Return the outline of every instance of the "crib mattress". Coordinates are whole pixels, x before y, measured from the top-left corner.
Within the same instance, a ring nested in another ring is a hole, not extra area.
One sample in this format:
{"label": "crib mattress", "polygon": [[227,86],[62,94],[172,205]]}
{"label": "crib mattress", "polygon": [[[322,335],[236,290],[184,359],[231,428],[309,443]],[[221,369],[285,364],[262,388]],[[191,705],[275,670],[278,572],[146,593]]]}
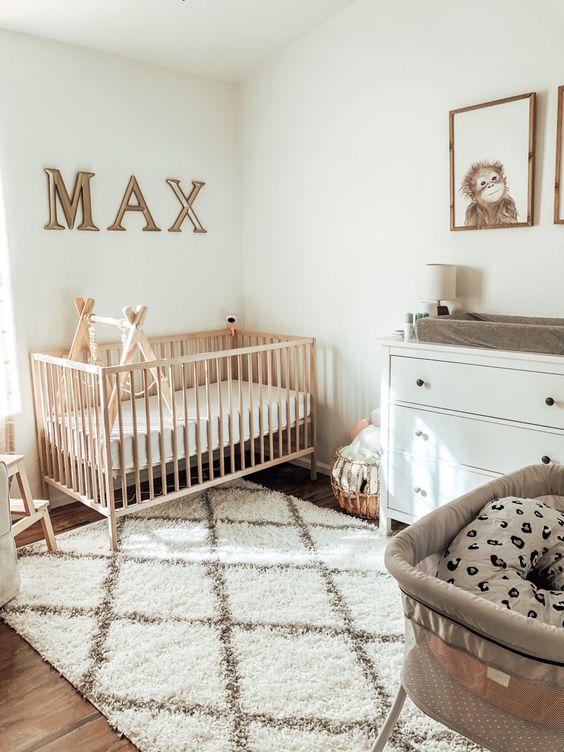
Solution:
{"label": "crib mattress", "polygon": [[[295,425],[296,415],[299,421],[310,416],[311,403],[310,394],[271,386],[270,391],[254,382],[233,380],[210,385],[209,415],[205,386],[187,389],[185,401],[181,390],[173,392],[176,411],[175,419],[164,403],[161,416],[157,395],[148,399],[148,417],[145,398],[122,401],[121,430],[124,439],[120,441],[120,421],[116,419],[110,441],[112,469],[119,472],[122,468],[129,471],[148,467],[150,456],[152,466],[173,460],[175,452],[178,459],[197,456],[198,448],[201,454],[244,441],[273,433]],[[64,429],[67,435],[67,444],[76,456],[88,456],[90,432],[77,425],[78,419],[72,413],[64,418]],[[137,429],[137,443],[134,437],[134,422]],[[92,428],[93,440],[96,428]],[[231,390],[231,411],[229,400]]]}

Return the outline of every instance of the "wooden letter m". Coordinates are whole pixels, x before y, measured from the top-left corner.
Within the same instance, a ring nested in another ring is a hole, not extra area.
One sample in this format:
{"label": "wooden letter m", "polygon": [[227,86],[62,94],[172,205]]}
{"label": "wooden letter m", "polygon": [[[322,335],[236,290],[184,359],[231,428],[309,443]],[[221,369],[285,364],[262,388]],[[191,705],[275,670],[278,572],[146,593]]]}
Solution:
{"label": "wooden letter m", "polygon": [[49,222],[43,227],[50,230],[65,230],[64,226],[58,222],[57,213],[57,199],[62,209],[68,229],[73,229],[80,204],[82,211],[82,221],[77,230],[94,231],[100,230],[93,224],[90,182],[95,173],[81,171],[77,172],[71,197],[67,190],[63,179],[59,170],[54,168],[44,168],[48,181],[49,215]]}

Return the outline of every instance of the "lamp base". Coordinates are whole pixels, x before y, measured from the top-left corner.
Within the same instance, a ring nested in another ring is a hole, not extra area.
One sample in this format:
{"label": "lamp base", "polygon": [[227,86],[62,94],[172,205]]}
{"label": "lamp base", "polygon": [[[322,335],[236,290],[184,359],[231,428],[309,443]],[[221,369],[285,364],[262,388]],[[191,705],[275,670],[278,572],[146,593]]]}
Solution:
{"label": "lamp base", "polygon": [[437,303],[437,316],[447,315],[451,315],[449,311],[448,306]]}

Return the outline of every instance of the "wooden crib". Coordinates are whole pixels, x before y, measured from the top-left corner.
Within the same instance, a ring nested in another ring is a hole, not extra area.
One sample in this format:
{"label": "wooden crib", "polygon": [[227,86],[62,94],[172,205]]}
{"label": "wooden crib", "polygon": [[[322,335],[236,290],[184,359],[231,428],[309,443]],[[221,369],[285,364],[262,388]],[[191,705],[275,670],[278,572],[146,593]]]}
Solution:
{"label": "wooden crib", "polygon": [[[93,299],[75,301],[81,318],[70,350],[47,354],[33,353],[31,359],[39,452],[43,481],[108,517],[112,549],[117,548],[116,518],[129,512],[181,497],[280,463],[310,456],[312,478],[315,477],[315,410],[316,406],[315,339],[228,329],[147,339],[142,328],[147,308],[125,308],[123,320],[94,315]],[[93,334],[94,323],[112,324],[122,330],[122,341],[97,346]]]}

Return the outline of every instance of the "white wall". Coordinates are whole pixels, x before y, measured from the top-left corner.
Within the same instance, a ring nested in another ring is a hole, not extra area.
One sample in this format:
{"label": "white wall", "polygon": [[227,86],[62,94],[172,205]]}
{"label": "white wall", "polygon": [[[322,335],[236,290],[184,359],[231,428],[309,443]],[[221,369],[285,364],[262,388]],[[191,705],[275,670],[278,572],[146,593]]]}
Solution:
{"label": "white wall", "polygon": [[[117,316],[125,304],[145,303],[150,307],[145,331],[161,334],[221,326],[226,310],[242,310],[237,161],[235,137],[235,92],[231,85],[200,79],[116,57],[22,35],[0,32],[0,173],[3,177],[23,410],[16,420],[17,450],[28,455],[28,468],[37,480],[33,407],[29,381],[28,352],[70,344],[76,320],[73,298],[79,295],[95,297],[98,311]],[[76,169],[92,170],[96,175],[92,182],[94,220],[101,232],[49,231],[42,229],[48,218],[45,167],[61,168],[70,190]],[[126,214],[127,232],[108,232],[104,229],[112,223],[130,174],[136,175],[161,233],[142,232],[142,215]],[[181,207],[164,178],[179,177],[186,192],[195,178],[207,181],[194,206],[209,234],[194,234],[187,219],[181,233],[167,233]],[[101,330],[101,341],[115,338],[114,332]]]}
{"label": "white wall", "polygon": [[[329,461],[335,448],[346,440],[349,427],[379,402],[378,348],[372,337],[386,335],[402,324],[404,311],[422,310],[417,301],[417,272],[424,262],[449,262],[462,267],[458,307],[494,312],[564,316],[564,227],[552,225],[556,103],[556,87],[564,82],[563,9],[559,0],[476,0],[470,4],[461,0],[359,0],[271,62],[241,88],[239,106],[243,197],[242,222],[243,268],[247,324],[319,337],[321,401],[319,438],[321,460]],[[536,227],[454,233],[449,231],[448,110],[530,91],[538,92]]]}

